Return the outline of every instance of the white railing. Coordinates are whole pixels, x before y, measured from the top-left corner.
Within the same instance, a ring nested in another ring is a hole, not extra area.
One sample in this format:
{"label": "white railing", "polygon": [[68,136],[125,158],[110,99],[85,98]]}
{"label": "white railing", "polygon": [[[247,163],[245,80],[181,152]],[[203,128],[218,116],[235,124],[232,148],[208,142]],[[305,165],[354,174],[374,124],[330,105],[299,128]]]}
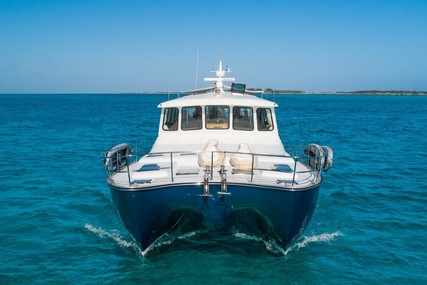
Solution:
{"label": "white railing", "polygon": [[[314,177],[313,180],[316,181],[318,176],[320,176],[322,171],[321,163],[324,159],[324,156],[314,157],[309,157],[304,154],[298,156],[282,155],[273,155],[253,153],[247,153],[223,151],[213,151],[211,152],[210,166],[206,166],[209,168],[210,180],[214,179],[215,168],[220,168],[214,166],[214,154],[220,154],[225,156],[223,157],[230,157],[235,154],[248,156],[251,155],[251,164],[250,168],[245,168],[244,173],[250,176],[249,181],[253,184],[256,171],[265,171],[281,173],[285,172],[288,173],[292,173],[291,185],[294,186],[296,182],[296,176],[304,173],[308,176]],[[127,172],[127,176],[129,185],[132,185],[131,175],[129,166],[138,161],[143,154],[134,153],[121,155],[116,153],[115,155],[107,156],[107,152],[100,155],[106,173],[108,177],[118,172]],[[150,157],[158,156],[163,158],[162,161],[168,160],[165,163],[170,170],[170,174],[169,181],[174,182],[177,175],[174,171],[175,162],[178,162],[182,155],[197,155],[201,152],[159,152],[157,153],[149,153]],[[263,168],[262,163],[256,164],[256,160],[262,159],[264,161],[272,160],[277,162],[275,168]],[[280,163],[280,159],[292,161],[289,163]],[[288,165],[290,169],[283,170],[283,165]],[[298,167],[299,163],[304,167]]]}

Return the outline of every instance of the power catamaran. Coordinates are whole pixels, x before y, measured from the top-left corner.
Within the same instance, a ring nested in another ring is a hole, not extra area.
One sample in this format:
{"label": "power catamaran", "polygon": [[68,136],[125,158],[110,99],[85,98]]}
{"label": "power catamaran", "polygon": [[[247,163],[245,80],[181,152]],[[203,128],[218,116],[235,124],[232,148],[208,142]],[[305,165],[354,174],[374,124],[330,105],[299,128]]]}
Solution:
{"label": "power catamaran", "polygon": [[293,156],[286,152],[279,135],[276,119],[275,109],[279,106],[274,102],[259,97],[259,91],[247,90],[244,84],[237,83],[227,86],[223,82],[234,82],[234,78],[224,77],[229,70],[223,68],[221,59],[215,78],[204,79],[216,83],[211,87],[184,92],[188,94],[159,104],[161,111],[157,138],[150,151],[140,158],[127,143],[117,145],[101,156],[107,175],[107,180],[114,204],[123,223],[140,248],[144,250],[161,237],[177,229],[184,230],[229,228],[244,231],[248,229],[268,241],[272,240],[285,248],[305,230],[314,212],[322,179],[322,173],[332,167],[333,153],[330,147],[309,144],[300,156]]}

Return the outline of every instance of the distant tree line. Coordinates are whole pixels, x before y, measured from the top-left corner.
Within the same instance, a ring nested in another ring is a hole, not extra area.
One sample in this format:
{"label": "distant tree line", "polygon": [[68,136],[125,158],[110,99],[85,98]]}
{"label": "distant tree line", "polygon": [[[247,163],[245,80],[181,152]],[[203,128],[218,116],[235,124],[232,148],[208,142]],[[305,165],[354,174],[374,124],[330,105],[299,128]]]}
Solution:
{"label": "distant tree line", "polygon": [[388,95],[386,94],[395,95],[427,95],[427,91],[417,91],[399,90],[360,90],[362,91],[337,92],[335,93],[350,94],[381,94]]}
{"label": "distant tree line", "polygon": [[[427,91],[422,91],[388,90],[360,90],[358,91],[340,91],[334,92],[336,91],[326,92],[310,92],[310,94],[366,94],[389,95],[427,95]],[[271,94],[306,94],[307,92],[299,90],[274,90],[270,88],[266,88],[268,89],[264,89],[264,93]]]}
{"label": "distant tree line", "polygon": [[301,94],[306,93],[305,91],[297,90],[274,90],[270,88],[268,88],[264,90],[264,93],[275,94]]}

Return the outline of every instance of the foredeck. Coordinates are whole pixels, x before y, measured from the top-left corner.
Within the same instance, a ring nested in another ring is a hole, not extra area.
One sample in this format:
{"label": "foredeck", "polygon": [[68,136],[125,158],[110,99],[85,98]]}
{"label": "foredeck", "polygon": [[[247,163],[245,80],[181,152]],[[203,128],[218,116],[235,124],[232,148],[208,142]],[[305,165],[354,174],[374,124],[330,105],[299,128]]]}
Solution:
{"label": "foredeck", "polygon": [[[221,166],[215,165],[214,158],[215,152],[211,153],[211,160],[205,165],[200,165],[199,152],[163,152],[161,153],[150,153],[144,156],[140,159],[123,167],[119,171],[111,172],[106,170],[109,177],[109,183],[114,186],[125,189],[134,190],[173,184],[203,184],[205,178],[208,177],[210,183],[220,183],[226,176],[226,182],[232,184],[260,185],[295,190],[301,190],[316,185],[321,181],[320,172],[309,167],[304,163],[302,158],[285,155],[267,155],[251,153],[223,152],[217,153],[223,155],[223,167],[225,176],[220,172]],[[237,154],[246,156],[251,160],[248,166],[244,167],[235,167],[230,162],[232,156]],[[129,161],[136,158],[132,156],[125,158]]]}

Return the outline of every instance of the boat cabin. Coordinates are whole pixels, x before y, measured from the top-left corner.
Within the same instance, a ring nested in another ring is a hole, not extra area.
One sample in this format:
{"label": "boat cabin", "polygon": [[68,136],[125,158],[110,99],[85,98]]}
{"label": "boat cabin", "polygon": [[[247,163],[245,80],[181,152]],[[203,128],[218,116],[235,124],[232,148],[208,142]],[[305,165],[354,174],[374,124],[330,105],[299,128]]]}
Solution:
{"label": "boat cabin", "polygon": [[218,140],[224,151],[236,151],[237,144],[244,143],[251,145],[252,151],[264,153],[267,145],[278,147],[275,154],[282,154],[283,148],[278,133],[275,114],[276,103],[251,95],[244,95],[233,91],[217,93],[213,92],[201,95],[189,95],[162,103],[158,106],[161,110],[158,137],[152,151],[157,152],[169,150],[171,143],[180,148],[176,151],[192,151],[200,149],[210,139]]}

